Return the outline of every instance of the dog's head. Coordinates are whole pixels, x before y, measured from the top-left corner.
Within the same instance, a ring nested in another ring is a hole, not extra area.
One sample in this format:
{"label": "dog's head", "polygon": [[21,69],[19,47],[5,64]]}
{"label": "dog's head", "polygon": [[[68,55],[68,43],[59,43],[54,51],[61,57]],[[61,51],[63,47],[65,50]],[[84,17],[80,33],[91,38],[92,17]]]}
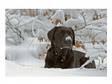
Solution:
{"label": "dog's head", "polygon": [[48,33],[48,37],[51,42],[51,46],[57,47],[60,48],[72,48],[73,45],[75,45],[75,37],[73,29],[68,27],[60,26],[58,27],[56,27],[49,31]]}

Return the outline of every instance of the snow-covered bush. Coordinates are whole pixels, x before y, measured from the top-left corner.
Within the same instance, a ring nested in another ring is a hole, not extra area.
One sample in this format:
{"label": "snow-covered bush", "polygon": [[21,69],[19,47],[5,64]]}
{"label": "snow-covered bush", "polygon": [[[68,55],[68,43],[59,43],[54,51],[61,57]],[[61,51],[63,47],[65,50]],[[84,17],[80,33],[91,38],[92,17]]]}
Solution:
{"label": "snow-covered bush", "polygon": [[[6,41],[7,39],[6,44],[7,42],[8,41],[13,44],[17,44],[21,43],[24,39],[23,34],[22,36],[22,32],[19,28],[21,20],[20,18],[22,17],[18,15],[14,15],[6,14]],[[10,39],[10,40],[9,41],[9,39]]]}
{"label": "snow-covered bush", "polygon": [[32,27],[32,32],[33,36],[39,38],[37,39],[41,41],[41,38],[43,42],[43,40],[48,41],[47,34],[48,31],[54,27],[54,25],[47,20],[41,21],[36,18],[33,22]]}
{"label": "snow-covered bush", "polygon": [[63,24],[65,20],[64,13],[64,11],[62,10],[56,10],[55,14],[53,16],[52,15],[50,19],[52,23],[56,25],[59,24]]}
{"label": "snow-covered bush", "polygon": [[22,44],[15,46],[16,45],[11,46],[13,45],[9,46],[7,46],[6,49],[6,57],[4,57],[8,60],[16,61],[20,61],[24,59],[25,60],[26,60],[30,58],[35,57],[34,59],[45,59],[46,54],[45,56],[46,52],[47,54],[47,50],[48,48],[47,47],[48,43],[44,42],[42,43],[37,40],[37,38],[28,38],[24,40]]}
{"label": "snow-covered bush", "polygon": [[83,21],[79,19],[71,19],[73,18],[69,19],[66,21],[65,21],[63,25],[68,27],[72,27],[74,30],[79,29],[84,26],[84,21]]}

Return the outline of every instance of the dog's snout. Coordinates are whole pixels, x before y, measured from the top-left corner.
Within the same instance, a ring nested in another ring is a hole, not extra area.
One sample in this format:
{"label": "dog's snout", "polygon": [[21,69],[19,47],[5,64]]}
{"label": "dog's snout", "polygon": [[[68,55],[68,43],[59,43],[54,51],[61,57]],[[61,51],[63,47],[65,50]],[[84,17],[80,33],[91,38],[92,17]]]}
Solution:
{"label": "dog's snout", "polygon": [[72,40],[73,39],[69,36],[68,36],[64,39],[68,40]]}
{"label": "dog's snout", "polygon": [[66,36],[68,37],[65,37],[65,42],[68,44],[72,43],[72,38],[70,36]]}

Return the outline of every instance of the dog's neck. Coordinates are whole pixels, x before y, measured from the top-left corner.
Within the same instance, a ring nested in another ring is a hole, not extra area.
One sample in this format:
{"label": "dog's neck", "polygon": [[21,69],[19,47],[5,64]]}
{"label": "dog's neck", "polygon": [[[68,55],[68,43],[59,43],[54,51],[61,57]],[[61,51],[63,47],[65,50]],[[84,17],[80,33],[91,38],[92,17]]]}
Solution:
{"label": "dog's neck", "polygon": [[50,48],[54,49],[53,50],[54,54],[58,56],[64,54],[66,55],[66,52],[69,50],[73,50],[69,48],[67,48],[55,47],[54,46]]}
{"label": "dog's neck", "polygon": [[68,49],[65,49],[57,47],[52,47],[54,55],[55,55],[55,60],[56,58],[55,63],[56,65],[57,63],[57,61],[61,63],[62,63],[66,60],[67,52],[68,54]]}

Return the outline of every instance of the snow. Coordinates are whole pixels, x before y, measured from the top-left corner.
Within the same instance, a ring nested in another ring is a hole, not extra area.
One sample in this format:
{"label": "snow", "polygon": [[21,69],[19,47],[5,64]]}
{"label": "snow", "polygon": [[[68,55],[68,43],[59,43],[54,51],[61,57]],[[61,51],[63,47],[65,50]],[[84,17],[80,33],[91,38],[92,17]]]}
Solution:
{"label": "snow", "polygon": [[72,27],[76,25],[82,27],[80,26],[84,25],[84,21],[79,19],[75,19],[71,18],[72,19],[68,19],[66,22],[65,21],[63,25],[68,27]]}
{"label": "snow", "polygon": [[[29,38],[27,39],[20,45],[12,45],[14,46],[10,45],[12,46],[8,45],[6,47],[6,58],[9,60],[13,60],[17,61],[21,60],[19,61],[23,60],[27,62],[27,61],[31,59],[30,55],[31,56],[38,58],[40,57],[38,56],[45,54],[43,53],[47,52],[46,46],[48,45],[46,44],[50,44],[45,42],[40,43],[37,39],[38,38]],[[43,57],[45,56],[41,56],[41,58]]]}
{"label": "snow", "polygon": [[56,10],[56,13],[50,18],[53,19],[58,19],[62,20],[63,23],[64,19],[64,11],[62,10]]}
{"label": "snow", "polygon": [[[43,20],[45,21],[41,20],[43,21],[38,20],[38,16],[36,19],[34,19],[32,26],[32,32],[35,37],[37,37],[42,36],[47,38],[46,35],[47,37],[47,33],[45,32],[47,32],[53,28],[55,26],[47,20]],[[34,31],[35,29],[35,33]]]}
{"label": "snow", "polygon": [[[64,11],[62,10],[56,10],[55,14],[52,16],[51,15],[51,19],[50,17],[52,23],[55,23],[56,20],[59,20],[61,25],[63,22],[64,24],[65,19],[64,21]],[[56,25],[57,25],[57,24],[56,23]]]}
{"label": "snow", "polygon": [[44,68],[43,69],[44,64],[44,60],[37,60],[37,64],[29,65],[31,66],[27,65],[28,66],[19,65],[10,61],[6,61],[6,76],[106,76],[106,72],[107,72],[106,70],[102,70],[90,69],[78,69],[80,68],[72,69],[65,69],[55,68],[57,69],[53,68],[52,69]]}

